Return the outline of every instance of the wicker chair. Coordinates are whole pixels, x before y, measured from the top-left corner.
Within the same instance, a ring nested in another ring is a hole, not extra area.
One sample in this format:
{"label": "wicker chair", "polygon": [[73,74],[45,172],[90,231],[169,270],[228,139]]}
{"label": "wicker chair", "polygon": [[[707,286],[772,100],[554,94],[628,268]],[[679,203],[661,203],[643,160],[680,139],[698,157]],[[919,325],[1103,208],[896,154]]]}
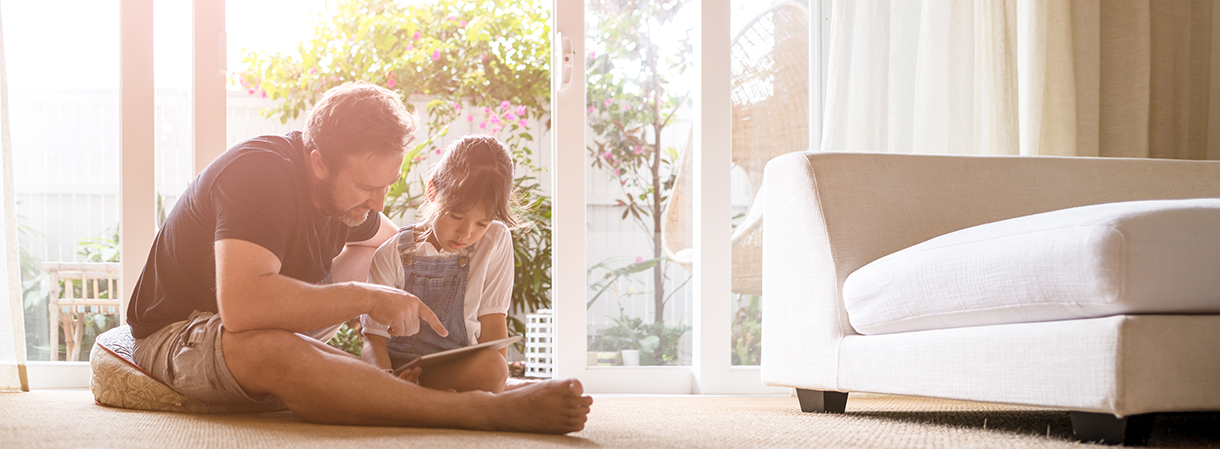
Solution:
{"label": "wicker chair", "polygon": [[[745,172],[751,187],[751,202],[744,219],[734,230],[732,237],[733,293],[761,296],[762,232],[762,207],[765,195],[761,190],[763,170],[767,162],[778,155],[808,149],[809,86],[808,51],[809,10],[798,2],[784,2],[773,6],[750,21],[732,41],[732,162]],[[692,241],[690,234],[691,144],[689,138],[678,165],[678,174],[663,219],[663,242],[667,256],[691,272],[693,260]]]}
{"label": "wicker chair", "polygon": [[[79,359],[81,342],[84,332],[84,313],[120,314],[121,296],[119,282],[121,263],[78,263],[46,262],[41,265],[42,270],[48,272],[50,283],[49,318],[50,356],[52,361],[58,360],[59,333],[57,328],[62,326],[66,347],[66,359],[73,362]],[[62,289],[59,281],[63,281]]]}

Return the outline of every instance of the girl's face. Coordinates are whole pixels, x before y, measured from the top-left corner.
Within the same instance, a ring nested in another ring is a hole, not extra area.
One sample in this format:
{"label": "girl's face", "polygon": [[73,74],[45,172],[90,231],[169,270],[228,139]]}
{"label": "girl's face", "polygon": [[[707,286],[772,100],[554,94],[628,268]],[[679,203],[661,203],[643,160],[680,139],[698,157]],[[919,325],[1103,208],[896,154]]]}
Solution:
{"label": "girl's face", "polygon": [[467,211],[459,212],[447,212],[437,219],[430,241],[437,249],[443,249],[450,252],[455,252],[467,246],[472,245],[483,237],[490,225],[491,219],[487,213],[488,208],[483,203]]}

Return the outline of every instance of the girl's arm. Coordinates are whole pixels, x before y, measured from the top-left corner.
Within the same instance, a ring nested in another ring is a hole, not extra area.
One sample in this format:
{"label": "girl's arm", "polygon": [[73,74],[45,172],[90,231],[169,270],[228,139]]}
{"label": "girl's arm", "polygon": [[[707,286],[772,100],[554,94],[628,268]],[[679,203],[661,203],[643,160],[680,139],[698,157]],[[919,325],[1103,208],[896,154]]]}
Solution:
{"label": "girl's arm", "polygon": [[387,370],[392,368],[391,361],[387,350],[388,339],[379,335],[365,335],[365,341],[363,346],[362,359],[368,363],[382,370]]}
{"label": "girl's arm", "polygon": [[[508,336],[507,329],[506,314],[500,313],[491,313],[479,317],[481,328],[479,339],[479,343],[505,338]],[[507,347],[499,349],[503,357],[507,358]]]}

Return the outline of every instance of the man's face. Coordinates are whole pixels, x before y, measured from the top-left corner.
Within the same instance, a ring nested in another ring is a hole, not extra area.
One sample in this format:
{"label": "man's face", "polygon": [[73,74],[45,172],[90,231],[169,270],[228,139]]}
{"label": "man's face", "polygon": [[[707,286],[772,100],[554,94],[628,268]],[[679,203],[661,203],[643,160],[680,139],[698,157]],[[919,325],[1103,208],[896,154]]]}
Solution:
{"label": "man's face", "polygon": [[[390,186],[398,180],[404,153],[392,153],[386,154],[366,153],[346,157],[346,162],[337,168],[329,166],[323,160],[315,161],[315,172],[319,177],[319,190],[315,195],[315,206],[323,215],[338,218],[347,226],[357,226],[364,222],[370,210],[382,211],[386,194]],[[318,171],[317,163],[327,166]]]}

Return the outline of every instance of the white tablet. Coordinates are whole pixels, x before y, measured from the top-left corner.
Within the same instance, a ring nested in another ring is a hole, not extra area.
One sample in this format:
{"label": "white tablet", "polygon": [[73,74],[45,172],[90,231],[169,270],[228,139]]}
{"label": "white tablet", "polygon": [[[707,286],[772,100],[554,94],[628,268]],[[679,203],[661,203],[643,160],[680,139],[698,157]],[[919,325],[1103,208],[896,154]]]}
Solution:
{"label": "white tablet", "polygon": [[449,362],[479,349],[488,348],[495,350],[501,349],[521,339],[520,335],[504,338],[439,352],[422,356],[398,368],[394,371],[394,375],[397,376],[407,369],[416,366],[426,368]]}

